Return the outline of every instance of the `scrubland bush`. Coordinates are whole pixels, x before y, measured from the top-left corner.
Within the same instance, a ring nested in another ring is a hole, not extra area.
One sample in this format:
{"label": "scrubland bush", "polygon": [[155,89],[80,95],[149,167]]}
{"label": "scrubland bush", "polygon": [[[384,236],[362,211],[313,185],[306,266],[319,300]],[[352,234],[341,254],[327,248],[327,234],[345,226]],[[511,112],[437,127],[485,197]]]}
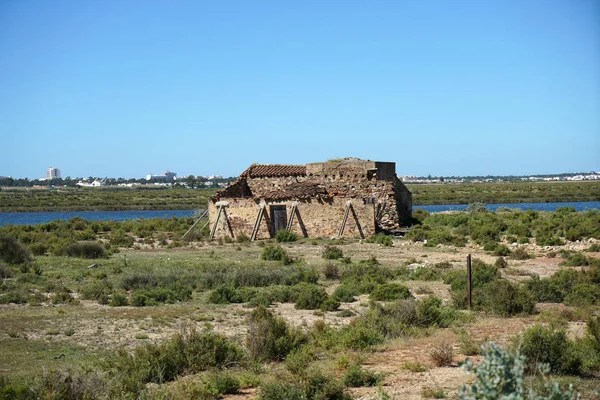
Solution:
{"label": "scrubland bush", "polygon": [[498,257],[495,262],[494,265],[496,268],[506,268],[508,265],[508,263],[504,257]]}
{"label": "scrubland bush", "polygon": [[332,400],[351,400],[350,396],[344,393],[344,385],[334,376],[325,374],[318,368],[313,367],[301,378],[289,378],[284,380],[280,379],[268,381],[260,387],[259,400],[302,400],[309,399]]}
{"label": "scrubland bush", "polygon": [[285,321],[280,317],[274,316],[270,311],[263,307],[257,307],[251,314],[249,318],[249,329],[246,344],[250,357],[254,360],[259,361],[275,361],[283,359],[293,350],[296,349],[307,340],[306,336],[300,331],[289,327]]}
{"label": "scrubland bush", "polygon": [[278,231],[276,235],[275,236],[276,241],[281,243],[284,242],[293,242],[297,241],[298,237],[296,233],[290,231],[285,229]]}
{"label": "scrubland bush", "polygon": [[323,271],[323,273],[326,279],[339,279],[339,267],[335,264],[333,262],[329,262],[324,266]]}
{"label": "scrubland bush", "polygon": [[322,255],[322,258],[326,259],[331,260],[339,259],[343,257],[343,251],[338,247],[331,245],[325,245]]}
{"label": "scrubland bush", "polygon": [[562,389],[558,383],[547,380],[544,385],[544,393],[527,393],[524,376],[525,366],[525,356],[517,352],[510,352],[491,342],[482,347],[483,360],[476,365],[468,358],[463,367],[466,371],[474,374],[476,378],[475,384],[461,387],[459,395],[461,400],[494,400],[498,399],[531,400],[574,400],[578,398],[571,385],[566,390]]}
{"label": "scrubland bush", "polygon": [[591,246],[584,251],[591,252],[600,252],[600,244],[596,243],[595,243],[591,245],[589,245]]}
{"label": "scrubland bush", "polygon": [[529,259],[534,257],[534,256],[528,253],[524,247],[518,247],[508,255],[510,259],[520,260],[524,260]]}
{"label": "scrubland bush", "polygon": [[319,309],[323,303],[327,300],[327,295],[325,291],[321,286],[313,284],[304,283],[300,283],[294,287],[294,291],[295,309],[308,309],[310,310]]}
{"label": "scrubland bush", "polygon": [[526,330],[522,337],[520,345],[520,351],[526,358],[526,370],[530,372],[535,372],[538,364],[543,363],[548,365],[550,372],[559,374],[576,375],[580,373],[582,368],[582,361],[573,342],[568,339],[565,329],[556,329],[539,325],[537,325]]}
{"label": "scrubland bush", "polygon": [[371,294],[370,297],[372,300],[383,301],[390,301],[402,299],[406,299],[412,297],[408,287],[397,283],[387,283],[378,286]]}
{"label": "scrubland bush", "polygon": [[343,378],[343,382],[345,386],[352,387],[365,387],[376,386],[382,381],[383,377],[380,375],[367,370],[363,370],[359,364],[354,364],[349,366],[344,374]]}
{"label": "scrubland bush", "polygon": [[341,302],[353,302],[357,300],[354,297],[355,294],[358,294],[353,288],[345,284],[341,284],[336,288],[331,297]]}
{"label": "scrubland bush", "polygon": [[511,253],[510,249],[505,245],[498,245],[493,251],[493,255],[496,256],[502,256],[502,257],[510,255]]}
{"label": "scrubland bush", "polygon": [[97,242],[76,242],[67,246],[64,251],[64,255],[66,255],[70,257],[74,257],[90,259],[94,259],[107,257],[106,250],[102,244]]}
{"label": "scrubland bush", "polygon": [[250,242],[250,237],[246,234],[242,232],[236,235],[236,242],[239,243],[246,243]]}
{"label": "scrubland bush", "polygon": [[0,234],[0,259],[9,264],[29,264],[31,261],[31,256],[28,249],[20,243],[16,237],[11,235],[4,234]]}
{"label": "scrubland bush", "polygon": [[[526,282],[526,286],[537,301],[559,302],[563,302],[567,305],[578,306],[591,306],[600,304],[600,266],[593,266],[586,270],[576,270],[569,268],[561,269],[549,278],[540,279],[535,277]],[[567,259],[573,255],[566,255]]]}
{"label": "scrubland bush", "polygon": [[[476,310],[487,311],[504,316],[509,316],[519,314],[532,314],[535,310],[535,298],[524,288],[501,278],[497,267],[483,263],[480,259],[474,259],[472,263],[472,296],[473,308]],[[466,271],[453,271],[444,276],[444,282],[451,284],[452,298],[455,305],[460,308],[466,308],[467,304],[466,289]]]}
{"label": "scrubland bush", "polygon": [[264,248],[261,254],[261,259],[264,260],[281,261],[286,265],[291,263],[292,261],[285,249],[280,246],[269,245]]}
{"label": "scrubland bush", "polygon": [[379,233],[375,235],[373,235],[367,239],[366,240],[367,244],[368,243],[382,244],[383,246],[390,247],[393,245],[393,240],[391,236],[386,235],[383,233]]}
{"label": "scrubland bush", "polygon": [[132,394],[140,393],[146,383],[161,383],[171,381],[183,373],[195,373],[212,368],[222,368],[233,362],[239,362],[243,357],[243,352],[241,348],[224,337],[209,331],[200,332],[190,329],[176,335],[172,338],[159,344],[150,343],[136,348],[130,353],[124,349],[118,350],[114,356],[106,360],[103,364],[113,377],[116,383],[114,390],[123,390]]}
{"label": "scrubland bush", "polygon": [[439,367],[443,367],[452,365],[454,354],[453,346],[449,343],[444,342],[439,344],[432,349],[429,354],[431,359],[434,364]]}
{"label": "scrubland bush", "polygon": [[340,301],[333,297],[328,297],[326,300],[321,303],[320,307],[321,311],[337,311],[340,305]]}
{"label": "scrubland bush", "polygon": [[133,246],[134,242],[134,238],[123,231],[119,230],[114,232],[110,234],[109,242],[111,246],[122,247],[128,248]]}

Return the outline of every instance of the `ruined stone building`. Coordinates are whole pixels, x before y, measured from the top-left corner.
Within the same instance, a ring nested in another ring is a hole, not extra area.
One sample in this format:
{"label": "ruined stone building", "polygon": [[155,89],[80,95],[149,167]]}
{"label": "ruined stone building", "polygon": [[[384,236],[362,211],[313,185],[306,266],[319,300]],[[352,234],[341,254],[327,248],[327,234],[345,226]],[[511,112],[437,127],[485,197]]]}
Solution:
{"label": "ruined stone building", "polygon": [[254,239],[271,238],[280,230],[288,229],[303,237],[325,238],[338,237],[367,237],[378,232],[392,232],[400,228],[403,218],[410,217],[412,212],[412,194],[396,176],[395,163],[353,159],[344,159],[303,165],[270,165],[254,164],[242,173],[236,181],[214,195],[209,202],[209,218],[212,238],[227,236],[235,238],[242,233]]}

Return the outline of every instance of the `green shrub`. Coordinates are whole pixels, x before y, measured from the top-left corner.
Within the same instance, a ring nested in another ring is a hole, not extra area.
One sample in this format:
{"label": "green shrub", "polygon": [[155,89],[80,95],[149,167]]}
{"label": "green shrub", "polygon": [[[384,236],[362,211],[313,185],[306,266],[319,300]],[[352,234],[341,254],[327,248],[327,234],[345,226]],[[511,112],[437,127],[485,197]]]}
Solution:
{"label": "green shrub", "polygon": [[322,258],[331,260],[343,258],[343,252],[340,248],[335,246],[325,245],[322,255]]}
{"label": "green shrub", "polygon": [[85,300],[98,300],[104,295],[108,295],[112,294],[113,290],[112,284],[104,280],[92,282],[84,286],[79,289],[79,293],[81,294],[81,298]]}
{"label": "green shrub", "polygon": [[12,272],[10,268],[7,265],[0,263],[0,280],[13,277],[12,276]]}
{"label": "green shrub", "polygon": [[239,243],[245,243],[250,242],[250,237],[246,234],[242,232],[236,235],[236,242]]}
{"label": "green shrub", "polygon": [[536,301],[541,302],[550,302],[559,303],[563,301],[563,295],[558,286],[553,280],[544,278],[545,279],[540,279],[538,275],[534,275],[531,279],[525,282],[525,286],[527,290],[531,293]]}
{"label": "green shrub", "polygon": [[101,243],[95,242],[75,242],[66,247],[65,251],[65,255],[70,257],[74,257],[90,259],[94,259],[107,257],[106,251],[104,247]]}
{"label": "green shrub", "polygon": [[409,290],[406,286],[396,283],[387,283],[379,286],[371,293],[370,297],[372,300],[383,301],[390,301],[410,298],[412,296]]}
{"label": "green shrub", "polygon": [[518,248],[511,252],[509,256],[509,258],[517,260],[526,260],[534,257],[528,253],[524,247],[518,247]]}
{"label": "green shrub", "polygon": [[281,230],[279,230],[275,236],[276,241],[281,243],[282,242],[293,242],[297,241],[298,237],[296,233],[290,231],[285,229]]}
{"label": "green shrub", "polygon": [[343,382],[345,386],[352,387],[364,387],[375,386],[379,384],[382,380],[382,376],[374,373],[370,371],[363,370],[360,365],[354,364],[349,367],[344,374],[343,378]]}
{"label": "green shrub", "polygon": [[280,317],[276,317],[270,311],[259,305],[251,314],[249,318],[249,329],[246,341],[246,346],[250,356],[253,360],[260,361],[267,361],[271,360],[275,361],[283,359],[293,350],[297,348],[306,341],[306,336],[300,331],[289,327],[285,321]]}
{"label": "green shrub", "polygon": [[354,291],[352,287],[346,284],[341,284],[336,288],[331,297],[340,301],[341,302],[353,302],[357,300],[354,297],[355,294],[359,294]]}
{"label": "green shrub", "polygon": [[440,273],[433,268],[425,267],[419,267],[409,274],[409,279],[414,280],[427,281],[431,281],[440,280]]}
{"label": "green shrub", "polygon": [[52,298],[52,303],[55,304],[74,303],[78,303],[78,301],[73,297],[71,293],[65,291],[62,291],[55,293],[53,297]]}
{"label": "green shrub", "polygon": [[498,245],[493,251],[493,255],[496,256],[507,256],[511,254],[511,252],[509,248],[505,245]]}
{"label": "green shrub", "polygon": [[18,241],[16,237],[10,235],[4,234],[0,234],[0,259],[9,264],[29,264],[31,261],[31,256],[29,250]]}
{"label": "green shrub", "polygon": [[536,393],[530,393],[527,397],[525,388],[526,382],[524,378],[525,362],[525,357],[518,352],[513,353],[505,350],[491,342],[482,348],[483,359],[477,365],[469,359],[462,365],[465,370],[474,374],[476,378],[475,384],[462,387],[459,394],[460,400],[488,400],[505,399],[524,400],[528,399],[545,400],[573,400],[577,398],[571,384],[566,390],[562,389],[558,383],[544,380],[546,395],[540,395]]}
{"label": "green shrub", "polygon": [[115,232],[111,233],[109,240],[110,246],[123,247],[128,248],[133,246],[134,242],[134,238],[123,231],[120,230]]}
{"label": "green shrub", "polygon": [[440,298],[433,296],[429,296],[417,302],[416,315],[416,319],[415,323],[422,327],[436,326],[437,327],[448,327],[453,321],[457,319],[457,312],[451,308],[443,306],[442,300]]}
{"label": "green shrub", "polygon": [[221,285],[214,289],[210,294],[208,299],[209,303],[216,304],[228,304],[234,302],[233,300],[236,294],[236,289],[223,285]]}
{"label": "green shrub", "polygon": [[224,337],[210,331],[198,332],[194,328],[175,335],[173,338],[158,344],[149,343],[143,346],[136,347],[132,353],[123,349],[118,350],[114,357],[107,359],[103,364],[113,377],[115,385],[115,391],[123,391],[135,394],[141,391],[146,383],[160,383],[172,381],[184,373],[195,373],[212,368],[222,368],[233,362],[239,362],[243,357],[243,352],[241,348]]}
{"label": "green shrub", "polygon": [[576,352],[573,342],[568,339],[565,329],[556,329],[539,325],[537,325],[526,330],[521,340],[520,346],[520,350],[527,359],[526,367],[530,372],[534,372],[540,363],[548,364],[551,372],[560,374],[575,375],[581,373],[582,363],[581,358]]}
{"label": "green shrub", "polygon": [[494,251],[500,246],[495,242],[488,242],[484,244],[483,250],[486,251]]}
{"label": "green shrub", "polygon": [[351,400],[350,396],[344,393],[344,387],[342,383],[333,376],[324,374],[321,370],[313,367],[309,369],[307,373],[301,379],[297,378],[292,380],[274,380],[266,382],[260,389],[259,400],[304,400],[308,399],[331,400]]}
{"label": "green shrub", "polygon": [[573,253],[575,254],[570,254],[567,259],[560,264],[560,265],[573,267],[578,266],[585,266],[589,265],[589,259],[584,255],[580,253]]}
{"label": "green shrub", "polygon": [[379,233],[377,234],[372,236],[365,241],[368,243],[382,244],[383,246],[390,247],[393,245],[393,241],[391,236],[386,235],[383,233]]}
{"label": "green shrub", "polygon": [[446,397],[444,390],[441,388],[435,388],[427,387],[422,389],[421,394],[424,398],[441,399],[445,399]]}
{"label": "green shrub", "polygon": [[320,308],[323,311],[337,311],[340,305],[340,302],[333,297],[328,297],[325,301],[321,303]]}
{"label": "green shrub", "polygon": [[319,309],[323,303],[327,300],[327,295],[324,289],[320,286],[312,284],[304,283],[300,283],[294,287],[294,291],[295,307],[297,309],[311,309],[309,310]]}
{"label": "green shrub", "polygon": [[498,257],[495,262],[494,265],[496,268],[506,268],[508,265],[508,263],[504,257]]}
{"label": "green shrub", "polygon": [[281,246],[277,246],[269,245],[264,248],[261,254],[261,259],[266,260],[281,261],[285,264],[290,264],[291,260],[286,251]]}
{"label": "green shrub", "polygon": [[115,307],[126,306],[128,305],[127,297],[123,294],[119,293],[114,293],[111,297],[109,304],[111,307]]}
{"label": "green shrub", "polygon": [[511,316],[519,314],[532,314],[535,310],[535,299],[529,291],[517,284],[512,283],[504,279],[499,279],[488,284],[483,288],[476,291],[473,295],[475,309],[485,310],[503,316]]}
{"label": "green shrub", "polygon": [[314,352],[310,346],[301,346],[301,347],[292,351],[288,355],[285,360],[285,365],[288,370],[293,374],[297,376],[304,376],[308,371],[310,364],[317,358]]}
{"label": "green shrub", "polygon": [[565,305],[580,307],[592,306],[600,304],[600,285],[597,283],[581,283],[574,286],[571,291],[565,296],[564,301]]}
{"label": "green shrub", "polygon": [[584,251],[591,252],[600,252],[600,244],[596,243],[595,243],[591,245],[589,245],[591,246]]}
{"label": "green shrub", "polygon": [[323,269],[323,273],[326,279],[339,279],[339,269],[337,265],[332,262],[328,262]]}

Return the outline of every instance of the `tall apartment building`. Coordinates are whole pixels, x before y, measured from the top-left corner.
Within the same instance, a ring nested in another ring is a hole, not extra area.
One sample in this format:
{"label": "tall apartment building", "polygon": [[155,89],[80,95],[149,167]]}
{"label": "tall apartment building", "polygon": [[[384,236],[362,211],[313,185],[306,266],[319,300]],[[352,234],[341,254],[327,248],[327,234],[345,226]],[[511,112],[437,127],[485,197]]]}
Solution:
{"label": "tall apartment building", "polygon": [[50,180],[53,179],[57,178],[61,178],[61,174],[59,169],[54,167],[51,167],[47,169],[46,175],[46,179]]}

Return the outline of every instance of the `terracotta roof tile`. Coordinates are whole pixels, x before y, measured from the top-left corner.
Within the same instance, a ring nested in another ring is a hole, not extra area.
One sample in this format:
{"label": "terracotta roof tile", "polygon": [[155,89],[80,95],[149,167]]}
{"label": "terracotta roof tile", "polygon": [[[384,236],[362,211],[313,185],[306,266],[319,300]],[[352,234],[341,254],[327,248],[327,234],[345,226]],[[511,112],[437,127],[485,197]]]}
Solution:
{"label": "terracotta roof tile", "polygon": [[251,178],[260,177],[274,177],[297,176],[306,176],[306,165],[292,165],[270,164],[254,164],[247,169],[247,170],[243,172],[241,176],[246,176]]}

